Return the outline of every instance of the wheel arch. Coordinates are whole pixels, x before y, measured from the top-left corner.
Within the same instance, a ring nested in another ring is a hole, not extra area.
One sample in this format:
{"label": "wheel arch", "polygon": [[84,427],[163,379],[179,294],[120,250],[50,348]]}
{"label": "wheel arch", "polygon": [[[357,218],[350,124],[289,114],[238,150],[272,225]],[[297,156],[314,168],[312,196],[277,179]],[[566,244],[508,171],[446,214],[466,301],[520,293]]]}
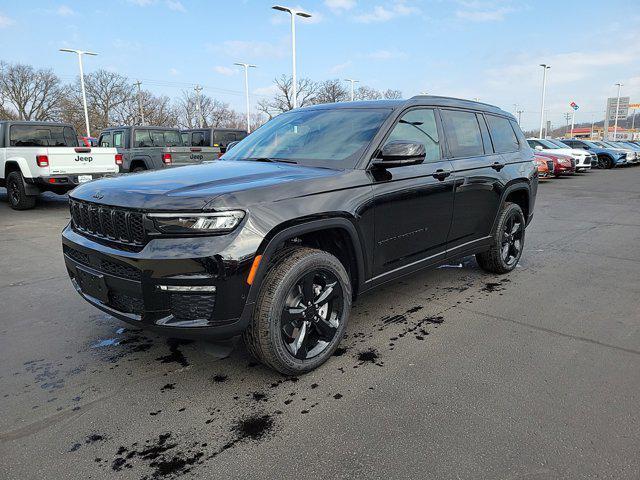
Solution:
{"label": "wheel arch", "polygon": [[505,188],[502,194],[499,207],[496,213],[493,225],[492,232],[494,232],[497,225],[500,214],[505,203],[510,202],[518,204],[522,210],[524,214],[526,222],[528,223],[530,219],[531,207],[531,188],[528,182],[524,181],[517,181],[512,183]]}
{"label": "wheel arch", "polygon": [[[365,262],[364,251],[357,228],[351,219],[337,216],[328,218],[316,219],[301,219],[274,228],[265,237],[256,253],[262,257],[250,289],[247,300],[248,303],[253,303],[257,297],[263,280],[272,260],[277,257],[277,252],[288,245],[309,246],[325,250],[337,257],[345,267],[352,280],[352,288],[355,296],[359,290],[365,278]],[[340,244],[344,246],[346,250],[339,249]],[[331,241],[335,243],[331,247]]]}

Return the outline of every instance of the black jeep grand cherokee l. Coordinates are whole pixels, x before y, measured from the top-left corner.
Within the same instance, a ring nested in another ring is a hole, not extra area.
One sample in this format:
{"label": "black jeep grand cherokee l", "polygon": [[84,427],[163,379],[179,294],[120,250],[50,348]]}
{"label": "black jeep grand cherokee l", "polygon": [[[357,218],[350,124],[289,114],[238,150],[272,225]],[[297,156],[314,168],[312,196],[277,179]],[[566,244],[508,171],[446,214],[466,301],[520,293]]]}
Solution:
{"label": "black jeep grand cherokee l", "polygon": [[352,300],[362,292],[411,272],[474,253],[481,268],[502,274],[515,268],[522,253],[526,226],[532,218],[538,179],[532,152],[512,115],[486,104],[442,97],[421,96],[405,101],[380,101],[318,105],[281,114],[240,142],[218,162],[96,181],[80,186],[70,194],[71,221],[62,234],[65,262],[75,288],[86,300],[107,313],[138,326],[159,330],[174,336],[228,338],[242,333],[250,352],[266,364],[285,374],[299,374],[319,366],[330,356],[344,335]]}

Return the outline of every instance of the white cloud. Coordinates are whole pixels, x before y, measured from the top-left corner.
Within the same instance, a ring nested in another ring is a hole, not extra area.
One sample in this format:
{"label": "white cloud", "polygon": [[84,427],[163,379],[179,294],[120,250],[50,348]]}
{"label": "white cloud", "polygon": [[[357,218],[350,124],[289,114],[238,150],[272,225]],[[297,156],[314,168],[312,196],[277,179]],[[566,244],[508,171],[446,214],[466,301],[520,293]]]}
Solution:
{"label": "white cloud", "polygon": [[457,9],[455,13],[456,17],[463,20],[467,20],[473,22],[479,22],[502,21],[508,14],[518,10],[508,3],[499,0],[495,1],[484,1],[472,0],[474,1],[459,0],[458,3],[461,8]]}
{"label": "white cloud", "polygon": [[356,21],[363,23],[368,23],[385,22],[400,17],[420,13],[420,10],[416,7],[409,5],[404,0],[397,0],[388,6],[376,5],[372,11],[355,16]]}
{"label": "white cloud", "polygon": [[171,76],[176,76],[180,75],[180,71],[175,68],[170,68],[169,71],[168,71]]}
{"label": "white cloud", "polygon": [[280,58],[286,55],[288,51],[284,44],[276,45],[268,42],[235,40],[229,40],[216,44],[209,43],[204,46],[209,50],[229,56],[239,60],[255,58]]}
{"label": "white cloud", "polygon": [[352,65],[352,61],[348,61],[343,63],[334,65],[333,66],[329,68],[329,73],[333,75],[340,73],[351,66]]}
{"label": "white cloud", "polygon": [[150,5],[154,3],[154,0],[126,0],[130,3],[141,7],[145,7]]}
{"label": "white cloud", "polygon": [[222,75],[228,76],[232,76],[237,74],[239,70],[225,66],[216,66],[212,69],[216,72]]}
{"label": "white cloud", "polygon": [[398,59],[407,57],[406,53],[400,51],[394,50],[390,50],[382,49],[370,53],[364,56],[367,58],[374,60],[387,60]]}
{"label": "white cloud", "polygon": [[57,15],[65,17],[75,15],[76,13],[72,8],[66,5],[60,5],[55,11]]}
{"label": "white cloud", "polygon": [[0,28],[6,28],[14,24],[14,20],[7,16],[1,13],[0,14]]}
{"label": "white cloud", "polygon": [[183,4],[178,0],[166,0],[165,4],[170,10],[182,12],[186,12],[186,10]]}
{"label": "white cloud", "polygon": [[324,4],[328,8],[333,11],[337,13],[344,11],[350,10],[356,6],[356,0],[325,0]]}

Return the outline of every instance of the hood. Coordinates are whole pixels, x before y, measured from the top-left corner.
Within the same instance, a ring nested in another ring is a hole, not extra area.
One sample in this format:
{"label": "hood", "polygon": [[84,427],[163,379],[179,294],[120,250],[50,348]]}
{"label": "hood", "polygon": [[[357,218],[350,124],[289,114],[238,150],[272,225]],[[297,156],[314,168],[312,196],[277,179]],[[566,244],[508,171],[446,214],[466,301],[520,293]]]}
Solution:
{"label": "hood", "polygon": [[256,204],[262,200],[259,192],[270,191],[270,197],[284,194],[292,190],[289,185],[294,182],[307,182],[340,175],[343,171],[279,163],[274,163],[247,161],[216,161],[207,164],[179,167],[127,175],[93,181],[82,185],[73,190],[70,196],[76,199],[116,206],[154,210],[197,210],[205,208],[215,199],[222,196],[237,197],[241,192],[252,191],[251,201]]}

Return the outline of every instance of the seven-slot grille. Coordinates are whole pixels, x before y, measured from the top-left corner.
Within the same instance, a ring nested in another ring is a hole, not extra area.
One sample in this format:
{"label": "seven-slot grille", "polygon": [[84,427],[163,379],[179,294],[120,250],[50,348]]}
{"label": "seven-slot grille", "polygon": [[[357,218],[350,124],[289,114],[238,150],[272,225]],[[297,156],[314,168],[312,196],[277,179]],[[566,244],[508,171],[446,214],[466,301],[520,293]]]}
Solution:
{"label": "seven-slot grille", "polygon": [[70,210],[74,228],[82,232],[116,242],[140,246],[146,244],[146,237],[143,222],[143,215],[140,213],[108,206],[70,200]]}

